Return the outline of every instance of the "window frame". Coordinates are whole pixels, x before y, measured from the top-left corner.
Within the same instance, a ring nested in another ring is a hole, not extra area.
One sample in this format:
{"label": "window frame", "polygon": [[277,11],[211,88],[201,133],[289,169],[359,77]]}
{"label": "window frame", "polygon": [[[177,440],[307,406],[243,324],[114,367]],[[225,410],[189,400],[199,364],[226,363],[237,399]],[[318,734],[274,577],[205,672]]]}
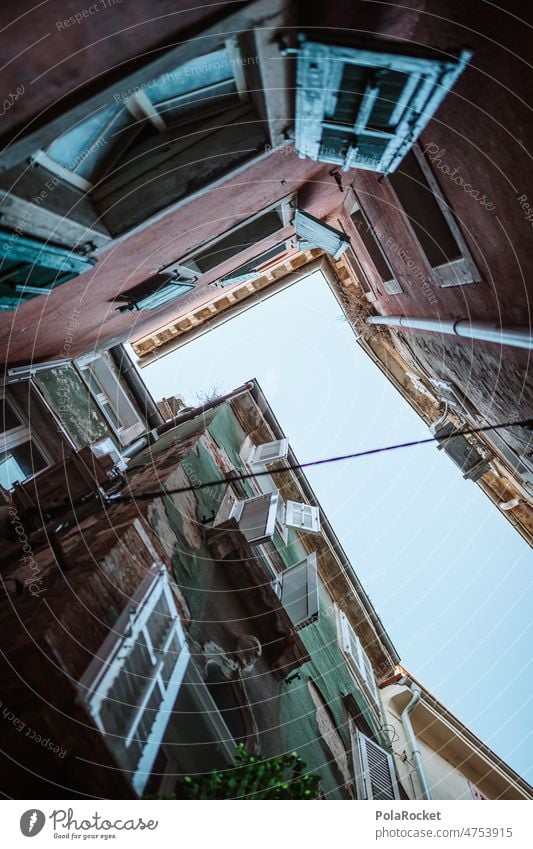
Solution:
{"label": "window frame", "polygon": [[[396,295],[403,294],[403,289],[391,264],[387,255],[382,246],[381,241],[378,237],[374,227],[355,193],[353,195],[353,202],[350,206],[349,216],[350,222],[357,235],[357,239],[364,250],[372,269],[373,283],[378,292],[381,285],[387,295]],[[373,241],[385,264],[389,268],[391,275],[390,279],[385,280],[379,271],[360,231],[352,217],[356,212],[360,212],[363,221],[367,228],[367,232]],[[355,251],[354,251],[357,262],[360,262]]]}
{"label": "window frame", "polygon": [[[340,648],[348,663],[349,668],[356,683],[362,690],[372,708],[379,718],[381,714],[381,705],[377,683],[372,664],[354,628],[345,613],[337,607],[338,631],[338,639]],[[355,654],[352,648],[352,641],[355,645]]]}
{"label": "window frame", "polygon": [[[295,210],[296,194],[292,193],[278,200],[243,220],[238,224],[230,228],[212,239],[207,241],[178,260],[160,268],[158,273],[174,273],[188,275],[194,274],[198,279],[204,275],[213,273],[220,265],[231,262],[245,251],[249,250],[251,246],[239,249],[232,255],[231,259],[224,259],[207,271],[196,270],[186,263],[194,263],[195,256],[206,253],[219,242],[231,236],[240,229],[275,210],[278,210],[280,218],[280,232],[293,224]],[[274,237],[278,230],[258,241],[257,245],[261,245],[263,241]],[[260,251],[259,258],[264,251]],[[237,265],[235,271],[239,270]]]}
{"label": "window frame", "polygon": [[[114,373],[105,358],[97,354],[91,354],[76,359],[74,364],[81,379],[112,431],[117,437],[121,445],[126,446],[135,438],[146,431],[147,427],[128,396],[120,380]],[[90,373],[92,379],[103,391],[97,394],[91,386],[90,381],[85,374],[87,369]],[[104,407],[107,401],[116,418],[121,423],[118,428]],[[130,415],[131,425],[125,421],[126,415]],[[113,384],[111,393],[110,388],[111,382]],[[105,369],[105,375],[101,375]]]}
{"label": "window frame", "polygon": [[419,145],[415,144],[408,153],[413,155],[435,200],[461,255],[459,258],[437,266],[432,266],[426,253],[405,210],[390,178],[388,184],[398,207],[402,214],[402,219],[404,224],[425,260],[430,271],[432,279],[439,287],[446,288],[480,282],[482,278],[460,228],[431,167]]}
{"label": "window frame", "polygon": [[388,768],[391,789],[393,795],[376,801],[396,800],[400,797],[393,754],[385,748],[359,730],[353,721],[350,721],[350,735],[352,747],[352,759],[358,799],[375,800],[372,784],[372,767],[368,758],[368,747],[373,747],[385,758]]}
{"label": "window frame", "polygon": [[[118,738],[119,743],[110,745],[119,762],[121,757],[121,747],[128,747],[133,740],[150,697],[158,686],[161,699],[157,713],[154,717],[149,734],[133,771],[132,782],[137,793],[141,794],[147,782],[170,719],[170,714],[175,702],[190,659],[190,652],[170,584],[168,573],[164,565],[154,563],[145,580],[148,586],[141,585],[139,595],[123,612],[110,635],[100,648],[79,684],[85,704],[102,735]],[[147,647],[152,666],[134,710],[127,724],[129,731],[123,736],[108,731],[102,718],[102,707],[123,670],[141,634]],[[164,649],[155,649],[147,630],[148,624],[157,604],[163,596],[171,614],[172,622],[164,638]],[[165,654],[175,638],[181,647],[166,685],[162,677]],[[159,660],[156,652],[160,652],[162,656]]]}
{"label": "window frame", "polygon": [[[296,147],[300,157],[341,165],[344,172],[354,167],[386,174],[394,170],[431,119],[471,58],[471,51],[462,49],[454,60],[418,56],[392,51],[390,44],[383,44],[384,49],[336,45],[310,40],[301,35],[297,52]],[[334,112],[331,103],[334,97],[336,105],[345,67],[351,65],[376,71],[385,70],[409,75],[395,103],[390,119],[396,116],[397,122],[392,131],[373,130],[367,125],[375,102],[379,95],[379,83],[368,84],[352,124],[337,122],[326,116]],[[345,153],[321,152],[324,130],[343,129],[351,133],[355,142],[357,134],[372,138],[389,139],[379,158],[357,157],[357,146],[350,144]]]}
{"label": "window frame", "polygon": [[36,471],[31,475],[16,481],[10,482],[10,490],[15,483],[21,484],[25,481],[30,480],[52,464],[52,460],[50,455],[47,451],[43,442],[35,433],[31,428],[28,419],[14,399],[4,391],[0,391],[0,404],[10,407],[20,423],[17,427],[0,431],[0,459],[12,449],[28,443],[34,446],[41,456],[44,462],[43,468]]}

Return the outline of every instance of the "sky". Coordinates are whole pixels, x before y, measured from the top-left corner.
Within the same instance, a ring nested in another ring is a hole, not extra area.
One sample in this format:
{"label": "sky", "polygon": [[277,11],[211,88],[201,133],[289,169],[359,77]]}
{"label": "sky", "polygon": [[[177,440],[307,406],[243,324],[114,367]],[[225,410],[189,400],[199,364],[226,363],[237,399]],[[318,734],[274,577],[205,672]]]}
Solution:
{"label": "sky", "polygon": [[[533,596],[530,548],[473,482],[465,481],[456,465],[433,444],[306,470],[309,481],[397,649],[403,665],[502,758],[529,781],[533,781],[533,745],[531,737],[531,687],[527,667],[530,655]],[[155,398],[179,394],[192,404],[201,403],[202,392],[227,392],[256,377],[300,462],[426,437],[429,429],[360,348],[323,276],[319,271],[142,370],[143,376]]]}

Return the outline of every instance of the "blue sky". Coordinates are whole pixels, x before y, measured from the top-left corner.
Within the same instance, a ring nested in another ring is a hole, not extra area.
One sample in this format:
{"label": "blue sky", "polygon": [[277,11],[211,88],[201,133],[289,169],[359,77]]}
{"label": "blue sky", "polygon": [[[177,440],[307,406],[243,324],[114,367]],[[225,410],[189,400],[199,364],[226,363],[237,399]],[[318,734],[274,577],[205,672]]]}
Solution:
{"label": "blue sky", "polygon": [[[531,690],[528,672],[532,602],[531,555],[529,547],[472,482],[464,481],[458,469],[434,444],[308,470],[309,480],[401,656],[403,665],[431,690],[492,749],[531,782],[533,775],[530,728]],[[150,366],[141,372],[155,397],[182,394],[190,403],[198,403],[197,394],[215,387],[221,392],[229,391],[253,377],[258,379],[300,462],[428,436],[427,427],[359,347],[321,273],[316,273]]]}

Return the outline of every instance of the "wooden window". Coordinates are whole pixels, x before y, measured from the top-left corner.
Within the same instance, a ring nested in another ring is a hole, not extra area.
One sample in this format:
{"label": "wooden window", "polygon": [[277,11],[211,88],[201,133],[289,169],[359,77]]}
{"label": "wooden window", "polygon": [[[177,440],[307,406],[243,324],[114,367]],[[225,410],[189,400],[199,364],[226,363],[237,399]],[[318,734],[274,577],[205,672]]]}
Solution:
{"label": "wooden window", "polygon": [[453,214],[446,202],[429,165],[420,150],[415,147],[405,158],[394,174],[390,175],[389,179],[407,224],[431,267],[433,276],[436,282],[442,287],[468,284],[479,280],[480,276]]}
{"label": "wooden window", "polygon": [[165,567],[154,566],[140,589],[139,595],[115,625],[112,633],[100,649],[80,683],[91,714],[120,763],[131,772],[135,791],[142,793],[163,740],[190,656]]}
{"label": "wooden window", "polygon": [[359,798],[370,800],[388,800],[399,799],[399,793],[396,778],[393,757],[387,750],[354,728],[352,728],[352,745],[354,769]]}
{"label": "wooden window", "polygon": [[255,446],[253,446],[247,462],[252,465],[262,465],[274,462],[286,458],[288,453],[288,438],[273,441]]}
{"label": "wooden window", "polygon": [[57,286],[71,279],[92,266],[95,261],[64,247],[60,247],[16,234],[11,234],[0,230],[0,310],[15,310],[20,303],[38,295],[47,295]]}
{"label": "wooden window", "polygon": [[359,639],[347,617],[342,611],[339,611],[339,619],[341,647],[349,662],[351,670],[355,673],[355,677],[358,684],[363,684],[364,690],[372,703],[379,711],[380,707],[379,694],[372,665],[368,656],[363,648]]}
{"label": "wooden window", "polygon": [[307,532],[319,534],[321,532],[319,507],[289,500],[286,503],[285,522],[287,526],[299,529]]}
{"label": "wooden window", "polygon": [[122,385],[118,377],[111,368],[104,357],[91,355],[79,359],[76,363],[88,387],[111,427],[118,437],[121,444],[126,445],[146,430],[145,425],[139,416]]}
{"label": "wooden window", "polygon": [[394,272],[381,246],[380,240],[359,204],[357,203],[352,207],[351,218],[352,222],[360,238],[379,277],[375,284],[381,284],[388,295],[401,294],[403,290],[396,279]]}
{"label": "wooden window", "polygon": [[29,478],[48,466],[48,461],[45,451],[35,439],[24,417],[14,403],[3,394],[0,398],[2,413],[2,429],[0,433],[0,485],[9,490],[15,482],[20,482]]}
{"label": "wooden window", "polygon": [[317,620],[319,615],[319,604],[317,562],[316,554],[313,552],[300,562],[286,569],[278,575],[277,590],[280,599],[296,629],[304,627]]}
{"label": "wooden window", "polygon": [[319,248],[328,252],[335,260],[339,259],[349,245],[349,238],[341,231],[334,228],[302,210],[298,209],[295,216],[295,232],[301,239],[299,247],[303,249],[308,249]]}
{"label": "wooden window", "polygon": [[358,168],[388,173],[394,170],[427,124],[463,70],[471,55],[469,51],[462,51],[456,60],[444,60],[436,55],[409,55],[391,50],[363,49],[325,44],[302,39],[297,54],[296,146],[300,156],[342,165],[343,169]]}

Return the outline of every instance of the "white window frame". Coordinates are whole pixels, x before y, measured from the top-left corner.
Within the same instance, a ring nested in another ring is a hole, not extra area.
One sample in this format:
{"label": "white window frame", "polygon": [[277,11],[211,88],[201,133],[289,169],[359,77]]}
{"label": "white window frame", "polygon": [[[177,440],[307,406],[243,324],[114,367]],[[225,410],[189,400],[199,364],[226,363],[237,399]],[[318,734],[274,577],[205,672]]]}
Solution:
{"label": "white window frame", "polygon": [[[8,395],[4,392],[0,392],[0,404],[9,406],[20,422],[18,426],[9,430],[0,432],[0,455],[7,453],[13,448],[29,443],[34,445],[41,455],[46,465],[41,469],[34,473],[38,474],[46,468],[51,465],[52,461],[50,456],[40,438],[31,430],[26,417],[16,402]],[[16,482],[21,483],[25,480],[29,480],[36,475],[29,476]]]}
{"label": "white window frame", "polygon": [[[434,267],[430,263],[406,212],[403,217],[404,222],[421,253],[425,257],[433,279],[436,284],[443,288],[479,282],[481,278],[480,273],[447,201],[429,163],[418,145],[414,145],[410,152],[414,155],[426,181],[434,197],[459,250],[461,257]],[[399,210],[404,209],[391,181],[389,180],[389,186],[396,199]]]}
{"label": "white window frame", "polygon": [[[146,681],[141,699],[129,723],[129,728],[126,737],[110,740],[112,748],[120,760],[120,748],[126,749],[133,740],[145,707],[157,686],[161,696],[161,702],[133,775],[132,782],[137,793],[142,794],[152,769],[165,733],[178,692],[190,659],[190,653],[171,589],[167,570],[162,564],[152,564],[153,579],[146,592],[130,611],[129,622],[116,624],[111,646],[104,644],[100,650],[106,657],[96,657],[93,663],[100,668],[95,675],[91,675],[91,665],[84,677],[91,682],[82,685],[89,710],[97,726],[104,735],[108,733],[101,715],[102,707],[137,641],[141,638],[148,649],[152,666],[147,672]],[[162,649],[153,649],[147,626],[151,615],[163,595],[172,616]],[[181,648],[166,685],[162,677],[164,656],[176,638]]]}
{"label": "white window frame", "polygon": [[348,662],[349,667],[357,684],[363,691],[372,706],[379,716],[381,712],[380,698],[374,671],[371,662],[346,614],[338,608],[338,632],[340,647]]}
{"label": "white window frame", "polygon": [[[78,372],[109,426],[116,435],[121,445],[126,445],[146,430],[146,426],[130,400],[119,379],[103,356],[97,355],[88,355],[78,358],[75,362]],[[90,372],[93,379],[101,389],[101,393],[94,393],[84,372],[87,368]],[[105,406],[106,402],[111,408],[121,425],[118,429],[107,413]]]}
{"label": "white window frame", "polygon": [[285,523],[288,528],[293,528],[308,533],[321,534],[320,517],[320,508],[303,502],[296,502],[288,499],[285,503]]}
{"label": "white window frame", "polygon": [[[250,453],[245,462],[251,466],[266,466],[277,461],[286,459],[288,455],[289,441],[286,437],[278,440],[274,440],[256,445],[251,445]],[[270,451],[272,456],[268,456]]]}
{"label": "white window frame", "polygon": [[278,508],[279,493],[277,488],[270,492],[264,493],[245,499],[239,499],[231,487],[232,486],[228,486],[213,523],[213,528],[230,519],[234,519],[239,524],[247,505],[263,500],[265,501],[266,512],[264,532],[252,538],[246,536],[247,541],[252,545],[258,545],[267,541],[272,538],[274,532]]}
{"label": "white window frame", "polygon": [[399,799],[400,797],[395,768],[394,759],[390,752],[357,729],[352,720],[350,729],[351,733],[353,764],[357,790],[359,799],[371,800],[375,799],[373,784],[381,778],[373,770],[368,757],[368,749],[374,749],[376,756],[381,758],[381,771],[385,762],[388,770],[392,795],[388,795],[383,798],[379,797],[378,801]]}

